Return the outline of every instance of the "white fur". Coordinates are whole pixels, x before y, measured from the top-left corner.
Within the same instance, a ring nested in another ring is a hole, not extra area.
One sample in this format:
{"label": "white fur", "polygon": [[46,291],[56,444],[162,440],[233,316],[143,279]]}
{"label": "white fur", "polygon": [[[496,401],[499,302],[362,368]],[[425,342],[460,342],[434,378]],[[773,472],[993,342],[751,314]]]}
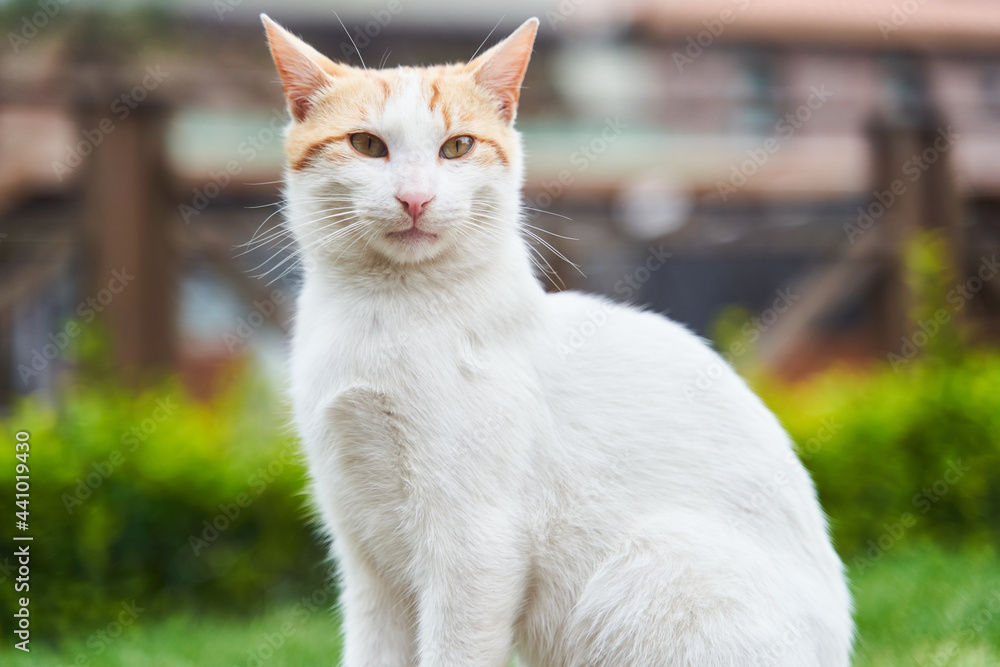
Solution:
{"label": "white fur", "polygon": [[[442,119],[428,110],[415,78],[371,125],[390,147],[389,161],[358,157],[350,169],[315,168],[288,174],[289,224],[306,250],[307,270],[294,331],[292,389],[297,425],[307,453],[318,508],[330,531],[341,574],[346,666],[502,667],[515,646],[524,665],[847,666],[852,640],[849,594],[810,480],[775,418],[729,367],[708,387],[691,392],[700,373],[724,364],[700,339],[664,317],[577,293],[546,295],[535,279],[517,225],[523,158],[515,151],[511,167],[480,168],[468,160],[438,161],[436,149],[446,138]],[[440,240],[411,246],[384,235],[409,223],[393,193],[414,183],[436,195],[421,220]],[[349,222],[360,222],[352,233],[334,237]],[[332,211],[347,211],[339,218],[314,222]]]}

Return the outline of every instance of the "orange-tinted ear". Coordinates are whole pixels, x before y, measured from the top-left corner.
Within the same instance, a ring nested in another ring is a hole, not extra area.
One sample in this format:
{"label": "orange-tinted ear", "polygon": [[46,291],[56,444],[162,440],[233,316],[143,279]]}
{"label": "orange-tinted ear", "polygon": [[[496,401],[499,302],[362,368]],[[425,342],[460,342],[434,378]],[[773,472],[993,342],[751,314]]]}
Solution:
{"label": "orange-tinted ear", "polygon": [[282,82],[283,90],[294,118],[298,121],[303,120],[314,102],[316,93],[331,81],[331,77],[341,73],[348,68],[333,62],[269,18],[264,14],[260,14],[266,30],[271,53]]}
{"label": "orange-tinted ear", "polygon": [[469,63],[465,70],[472,73],[477,83],[491,92],[498,99],[502,118],[508,123],[512,122],[515,116],[521,86],[530,58],[539,22],[537,18],[530,18],[509,36]]}

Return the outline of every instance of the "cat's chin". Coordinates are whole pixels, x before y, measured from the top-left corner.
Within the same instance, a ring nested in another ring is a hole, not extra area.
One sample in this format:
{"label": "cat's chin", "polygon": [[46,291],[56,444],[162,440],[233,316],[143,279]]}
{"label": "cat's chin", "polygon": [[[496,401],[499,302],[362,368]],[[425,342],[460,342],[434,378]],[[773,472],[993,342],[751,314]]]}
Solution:
{"label": "cat's chin", "polygon": [[438,239],[438,235],[424,230],[414,226],[405,230],[386,233],[386,238],[392,241],[399,242],[410,245],[421,243],[435,243]]}
{"label": "cat's chin", "polygon": [[409,264],[420,263],[434,258],[442,251],[445,244],[440,235],[415,226],[405,229],[396,231],[384,232],[376,245],[381,253],[394,262],[402,264]]}

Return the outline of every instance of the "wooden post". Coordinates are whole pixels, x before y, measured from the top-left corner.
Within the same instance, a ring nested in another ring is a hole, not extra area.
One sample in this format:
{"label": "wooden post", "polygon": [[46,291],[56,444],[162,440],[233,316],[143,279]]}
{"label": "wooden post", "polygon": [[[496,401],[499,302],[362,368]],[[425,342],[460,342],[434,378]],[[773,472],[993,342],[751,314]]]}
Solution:
{"label": "wooden post", "polygon": [[[106,134],[88,158],[86,183],[86,233],[84,267],[88,274],[83,287],[83,299],[95,299],[93,307],[110,333],[112,359],[116,367],[125,371],[125,379],[135,381],[172,368],[175,356],[176,261],[167,227],[166,175],[164,163],[165,110],[148,101],[134,109],[124,120],[114,120],[114,130]],[[97,126],[91,114],[88,128]]]}
{"label": "wooden post", "polygon": [[923,217],[921,207],[924,201],[919,181],[913,183],[903,172],[904,165],[921,149],[916,128],[908,124],[900,124],[879,120],[870,127],[871,146],[874,152],[874,198],[882,208],[879,223],[883,244],[879,254],[884,257],[886,270],[879,310],[884,314],[881,335],[885,349],[891,350],[898,347],[902,338],[910,333],[913,304],[913,294],[907,281],[906,254],[914,235],[922,225]]}

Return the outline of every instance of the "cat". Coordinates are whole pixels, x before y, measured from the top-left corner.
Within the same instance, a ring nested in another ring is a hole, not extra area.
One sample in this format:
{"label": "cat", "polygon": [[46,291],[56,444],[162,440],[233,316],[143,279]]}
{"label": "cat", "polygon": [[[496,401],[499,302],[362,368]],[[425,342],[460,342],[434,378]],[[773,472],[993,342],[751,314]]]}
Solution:
{"label": "cat", "polygon": [[[546,293],[535,274],[521,230],[522,146],[513,124],[539,21],[532,19],[468,64],[374,70],[333,62],[262,14],[291,119],[285,136],[287,223],[306,265],[293,331],[290,393],[320,519],[330,534],[340,579],[344,666],[503,667],[514,651],[521,664],[543,666],[841,666],[849,663],[853,637],[850,596],[812,484],[779,423],[737,375],[698,337],[663,316],[575,292]],[[696,391],[689,389],[705,369],[722,369]]]}

